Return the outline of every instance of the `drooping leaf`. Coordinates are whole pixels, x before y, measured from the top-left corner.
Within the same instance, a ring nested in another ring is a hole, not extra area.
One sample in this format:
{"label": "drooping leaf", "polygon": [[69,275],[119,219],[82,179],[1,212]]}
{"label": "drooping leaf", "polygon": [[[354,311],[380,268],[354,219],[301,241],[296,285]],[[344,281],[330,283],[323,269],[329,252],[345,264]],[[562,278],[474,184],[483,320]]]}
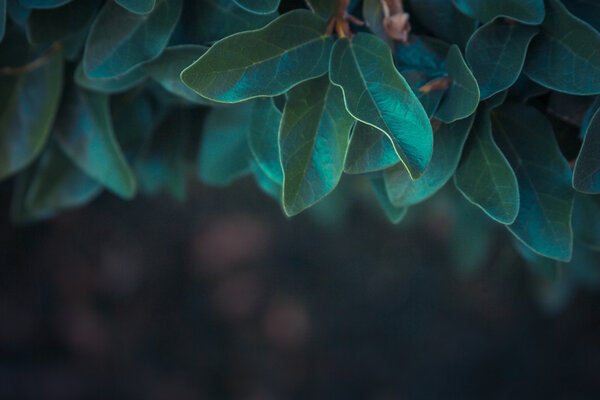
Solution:
{"label": "drooping leaf", "polygon": [[66,92],[53,129],[53,134],[57,139],[62,149],[77,166],[112,192],[124,198],[131,198],[136,192],[136,182],[114,135],[109,108],[109,97],[105,94],[89,91],[75,87],[71,87]]}
{"label": "drooping leaf", "polygon": [[596,110],[589,122],[585,135],[584,141],[577,159],[573,173],[573,187],[580,192],[597,194],[600,193],[600,110]]}
{"label": "drooping leaf", "polygon": [[496,20],[480,27],[471,38],[467,44],[466,51],[466,59],[477,81],[482,99],[486,99],[499,92],[511,86],[517,79],[521,72],[529,44],[538,31],[538,28],[514,23],[509,24]]}
{"label": "drooping leaf", "polygon": [[66,4],[74,0],[18,0],[20,5],[31,8],[55,8]]}
{"label": "drooping leaf", "polygon": [[117,4],[118,4],[125,8],[129,11],[133,13],[140,14],[146,14],[152,11],[155,6],[156,0],[115,0]]}
{"label": "drooping leaf", "polygon": [[[40,152],[45,144],[57,111],[63,86],[63,63],[62,53],[55,48],[51,48],[44,56],[43,62],[30,68],[16,69],[12,73],[0,74],[0,180],[6,178],[29,164]],[[4,55],[11,53],[2,47],[0,52],[7,51]]]}
{"label": "drooping leaf", "polygon": [[474,113],[480,100],[480,94],[476,79],[467,66],[458,47],[459,46],[453,45],[448,52],[446,60],[446,69],[451,83],[442,100],[440,105],[435,113],[435,117],[446,123],[450,123],[467,117]]}
{"label": "drooping leaf", "polygon": [[597,251],[600,251],[600,197],[580,193],[576,193],[574,202],[572,220],[574,234],[576,240]]}
{"label": "drooping leaf", "polygon": [[519,190],[515,174],[507,159],[498,147],[493,139],[491,121],[487,107],[482,106],[476,115],[472,133],[465,148],[460,165],[457,169],[454,178],[455,183],[460,192],[470,201],[479,207],[494,220],[504,224],[510,224],[515,221],[519,208]]}
{"label": "drooping leaf", "polygon": [[88,26],[92,21],[100,4],[100,0],[87,0],[85,1],[77,0],[58,8],[33,10],[27,21],[26,29],[29,41],[35,44],[46,43],[51,43],[58,40],[62,40],[73,36]]}
{"label": "drooping leaf", "polygon": [[508,228],[520,240],[536,252],[550,258],[567,261],[571,258],[573,234],[571,227],[571,214],[574,194],[571,184],[571,172],[567,162],[561,154],[553,134],[552,126],[542,114],[534,108],[523,105],[507,103],[491,112],[492,118],[494,138],[514,170],[518,182],[520,198],[520,207],[516,220]]}
{"label": "drooping leaf", "polygon": [[262,15],[249,12],[236,5],[232,0],[195,0],[185,2],[182,17],[182,23],[184,32],[189,42],[199,44],[208,44],[239,32],[262,28],[277,17],[277,13]]}
{"label": "drooping leaf", "polygon": [[396,224],[402,221],[407,211],[407,207],[398,207],[392,204],[390,200],[385,186],[384,179],[381,173],[376,173],[369,176],[372,187],[376,197],[379,203],[387,216],[392,223]]}
{"label": "drooping leaf", "polygon": [[453,5],[452,0],[411,0],[410,4],[413,15],[429,30],[444,41],[451,43],[455,43],[462,47],[466,44],[469,38],[477,26],[476,20],[469,17],[461,12]]}
{"label": "drooping leaf", "polygon": [[216,43],[199,59],[181,73],[181,78],[184,83],[201,95],[212,100],[224,102],[237,102],[260,96],[271,96],[280,94],[302,81],[319,76],[327,71],[329,55],[333,40],[331,36],[324,36],[327,22],[306,10],[294,10],[281,16],[262,29],[255,31],[243,32],[226,38]]}
{"label": "drooping leaf", "polygon": [[359,33],[350,40],[343,38],[336,41],[331,55],[330,78],[333,83],[342,87],[347,109],[355,118],[380,130],[390,138],[398,155],[409,171],[413,178],[421,176],[431,157],[433,142],[431,126],[426,112],[404,79],[395,69],[389,48],[380,40],[372,35]]}
{"label": "drooping leaf", "polygon": [[262,169],[265,175],[280,186],[283,184],[283,173],[280,159],[278,139],[279,133],[279,127],[281,119],[281,113],[275,106],[272,98],[259,99],[255,100],[249,127],[248,142],[250,150],[258,167]]}
{"label": "drooping leaf", "polygon": [[401,162],[390,139],[378,129],[357,120],[352,131],[344,168],[345,172],[351,174],[359,174],[381,170]]}
{"label": "drooping leaf", "polygon": [[457,7],[465,14],[482,22],[487,23],[499,17],[507,18],[518,21],[525,24],[540,24],[544,19],[545,14],[544,1],[542,0],[452,0]]}
{"label": "drooping leaf", "polygon": [[596,30],[600,31],[600,2],[593,0],[563,0],[563,3],[572,14],[585,21],[595,28]]}
{"label": "drooping leaf", "polygon": [[571,14],[559,0],[548,0],[547,13],[539,34],[535,37],[530,45],[524,69],[525,74],[534,81],[544,86],[561,92],[580,95],[600,94],[600,54],[597,50],[600,46],[600,34],[589,25]]}
{"label": "drooping leaf", "polygon": [[204,123],[203,134],[198,155],[198,175],[201,181],[209,185],[224,186],[249,172],[249,166],[252,156],[249,149],[247,138],[253,107],[253,102],[244,102],[239,104],[212,108],[206,118]]}
{"label": "drooping leaf", "polygon": [[280,0],[233,0],[237,5],[250,12],[257,14],[268,14],[272,13],[276,11],[279,5]]}
{"label": "drooping leaf", "polygon": [[131,70],[123,75],[107,78],[91,78],[85,75],[82,65],[80,63],[75,70],[74,79],[77,84],[83,88],[104,93],[110,93],[110,94],[122,92],[128,90],[144,81],[147,76],[145,70],[139,67]]}
{"label": "drooping leaf", "polygon": [[134,169],[139,182],[140,189],[145,193],[154,194],[163,188],[177,200],[184,201],[186,194],[186,162],[185,153],[189,140],[189,121],[185,111],[180,110],[172,113],[160,123],[152,133],[150,141],[146,144],[135,161]]}
{"label": "drooping leaf", "polygon": [[86,42],[83,58],[83,71],[91,78],[107,78],[125,74],[142,63],[158,56],[166,46],[178,20],[181,12],[182,0],[158,0],[152,12],[146,15],[132,13],[111,0],[105,4],[92,26]]}
{"label": "drooping leaf", "polygon": [[281,163],[283,170],[283,208],[288,216],[295,215],[318,201],[334,189],[342,175],[350,132],[354,120],[346,110],[341,89],[331,83],[327,75],[300,84],[290,90],[284,109],[279,130],[279,144]]}
{"label": "drooping leaf", "polygon": [[407,207],[419,203],[432,196],[444,186],[452,176],[457,166],[466,140],[474,118],[469,117],[449,125],[443,124],[438,121],[434,122],[434,146],[431,161],[421,177],[413,181],[405,170],[399,166],[390,167],[384,171],[385,184],[392,204],[399,207]]}

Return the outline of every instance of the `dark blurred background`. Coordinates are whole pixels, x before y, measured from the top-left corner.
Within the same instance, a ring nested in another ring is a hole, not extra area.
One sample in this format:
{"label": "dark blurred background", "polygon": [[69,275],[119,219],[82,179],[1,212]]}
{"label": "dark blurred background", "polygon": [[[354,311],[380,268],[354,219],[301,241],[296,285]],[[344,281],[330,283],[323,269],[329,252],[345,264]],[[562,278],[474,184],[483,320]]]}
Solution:
{"label": "dark blurred background", "polygon": [[[286,399],[598,399],[600,395],[600,294],[592,292],[563,293],[560,281],[545,281],[530,272],[514,251],[503,230],[491,232],[488,239],[450,229],[454,219],[442,201],[433,199],[419,217],[395,226],[362,200],[340,202],[333,198],[310,212],[288,220],[274,202],[259,192],[252,181],[243,180],[224,190],[196,186],[184,205],[162,196],[125,202],[105,193],[86,207],[25,228],[15,228],[7,221],[11,185],[0,186],[0,399],[234,399],[257,400]],[[463,219],[470,228],[476,219]]]}

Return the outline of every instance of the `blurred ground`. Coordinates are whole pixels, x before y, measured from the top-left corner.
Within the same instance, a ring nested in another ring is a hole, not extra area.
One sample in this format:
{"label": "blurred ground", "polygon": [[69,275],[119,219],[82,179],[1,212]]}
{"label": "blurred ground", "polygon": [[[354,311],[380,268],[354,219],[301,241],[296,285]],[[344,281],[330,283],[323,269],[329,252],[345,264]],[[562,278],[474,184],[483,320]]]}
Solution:
{"label": "blurred ground", "polygon": [[305,214],[288,221],[274,203],[244,181],[226,190],[199,188],[183,206],[163,197],[125,202],[104,194],[91,205],[29,228],[13,228],[7,220],[9,189],[5,183],[0,193],[0,399],[232,399],[255,400],[288,399],[368,399],[372,400],[467,399],[597,399],[600,392],[600,294],[578,293],[562,312],[550,316],[537,302],[531,276],[516,257],[506,256],[505,247],[497,245],[479,272],[462,279],[452,264],[442,227],[429,223],[396,227],[357,204],[351,208],[337,227]]}

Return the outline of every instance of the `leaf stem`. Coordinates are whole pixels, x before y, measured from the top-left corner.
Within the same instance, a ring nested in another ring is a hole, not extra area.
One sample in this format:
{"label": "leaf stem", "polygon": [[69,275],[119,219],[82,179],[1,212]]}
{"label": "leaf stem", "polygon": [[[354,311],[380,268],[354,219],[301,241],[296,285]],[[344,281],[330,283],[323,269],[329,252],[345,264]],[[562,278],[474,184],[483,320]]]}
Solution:
{"label": "leaf stem", "polygon": [[62,49],[62,44],[59,42],[55,42],[50,48],[39,57],[24,65],[16,67],[7,66],[0,69],[0,75],[19,75],[33,70],[39,67],[45,63],[49,58]]}

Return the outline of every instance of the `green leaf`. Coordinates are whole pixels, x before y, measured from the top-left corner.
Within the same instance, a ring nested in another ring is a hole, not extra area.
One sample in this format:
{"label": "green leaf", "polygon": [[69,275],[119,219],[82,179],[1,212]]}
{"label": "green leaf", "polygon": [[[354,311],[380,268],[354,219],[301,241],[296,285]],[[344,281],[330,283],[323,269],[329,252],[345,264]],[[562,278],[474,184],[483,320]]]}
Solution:
{"label": "green leaf", "polygon": [[89,26],[100,4],[100,0],[88,0],[84,1],[78,0],[58,8],[33,10],[27,21],[26,29],[28,38],[31,43],[38,44],[51,43],[58,40],[62,40],[73,36]]}
{"label": "green leaf", "polygon": [[586,131],[584,141],[577,159],[573,173],[573,187],[580,192],[597,194],[600,193],[600,108],[594,114],[590,120]]}
{"label": "green leaf", "polygon": [[600,96],[597,96],[594,101],[589,108],[584,117],[581,125],[580,136],[584,139],[588,131],[589,126],[592,119],[596,113],[600,108]]}
{"label": "green leaf", "polygon": [[196,0],[185,2],[182,17],[182,23],[184,32],[189,43],[208,44],[239,32],[258,29],[263,27],[277,17],[277,13],[263,15],[251,13],[239,7],[232,0]]}
{"label": "green leaf", "polygon": [[320,200],[335,188],[342,174],[349,140],[350,130],[354,121],[345,109],[342,91],[337,87],[331,84],[328,77],[324,76],[304,82],[291,89],[287,97],[279,129],[279,145],[281,162],[283,169],[283,206],[285,213],[289,216],[295,215]]}
{"label": "green leaf", "polygon": [[94,78],[107,78],[125,74],[142,63],[158,56],[166,46],[178,20],[181,12],[182,0],[158,0],[156,5],[152,12],[146,15],[133,14],[112,1],[107,2],[102,9],[93,24],[85,45],[83,60],[83,69],[87,76]]}
{"label": "green leaf", "polygon": [[571,216],[574,193],[571,186],[571,172],[568,164],[560,152],[550,122],[536,109],[527,106],[508,103],[492,111],[492,118],[494,138],[512,166],[518,181],[520,200],[520,207],[516,221],[507,227],[516,237],[536,252],[546,257],[567,261],[571,258],[573,234],[571,227]]}
{"label": "green leaf", "polygon": [[271,13],[276,12],[279,5],[280,0],[233,0],[237,5],[250,12],[257,14],[267,14]]}
{"label": "green leaf", "polygon": [[247,137],[253,108],[253,102],[245,102],[239,104],[212,108],[206,118],[204,125],[202,138],[198,155],[198,175],[201,181],[209,185],[224,186],[249,172],[249,166],[252,156],[249,149]]}
{"label": "green leaf", "polygon": [[18,0],[19,4],[25,7],[34,8],[55,8],[66,4],[74,0]]}
{"label": "green leaf", "polygon": [[469,17],[462,13],[453,5],[451,0],[411,0],[410,4],[413,16],[436,36],[449,43],[455,43],[462,47],[466,44],[470,36],[476,28],[477,24],[476,20]]}
{"label": "green leaf", "polygon": [[527,26],[515,23],[509,24],[496,20],[481,27],[476,31],[469,41],[466,48],[466,59],[477,81],[481,95],[481,99],[486,99],[514,84],[521,73],[529,43],[539,30],[535,27]]}
{"label": "green leaf", "polygon": [[568,12],[559,0],[548,0],[548,6],[546,18],[541,26],[541,31],[533,40],[530,46],[524,69],[525,74],[534,81],[544,86],[561,92],[580,95],[587,95],[600,93],[600,52],[596,50],[600,47],[600,34],[589,25]]}
{"label": "green leaf", "polygon": [[0,0],[0,40],[1,42],[4,36],[6,24],[7,6],[6,4],[7,0]]}
{"label": "green leaf", "polygon": [[600,31],[600,3],[596,0],[563,0],[563,3],[572,14],[585,21],[595,28],[596,30]]}
{"label": "green leaf", "polygon": [[58,108],[63,85],[63,72],[64,64],[61,52],[52,48],[45,56],[41,64],[34,66],[31,70],[12,75],[0,75],[0,180],[6,178],[24,167],[37,157],[46,142]]}
{"label": "green leaf", "polygon": [[114,134],[109,109],[109,97],[105,94],[83,90],[73,87],[66,92],[53,129],[53,134],[57,139],[62,149],[76,165],[91,177],[116,194],[126,199],[134,196],[136,189],[136,185],[133,175],[117,142]]}
{"label": "green leaf", "polygon": [[411,35],[410,42],[406,45],[399,45],[396,47],[395,58],[398,69],[401,72],[417,70],[428,75],[430,79],[445,75],[446,56],[450,47],[448,44],[438,39],[425,36]]}
{"label": "green leaf", "polygon": [[574,202],[572,219],[573,229],[576,240],[597,251],[600,251],[600,198],[597,196],[593,196],[581,193],[576,193]]}
{"label": "green leaf", "polygon": [[[383,19],[384,17],[381,0],[364,0],[362,8],[363,17],[370,30],[379,38],[392,48],[394,48],[394,41],[388,37],[383,26]],[[333,7],[329,16],[333,13],[335,7]],[[330,4],[335,5],[335,1],[331,1]]]}
{"label": "green leaf", "polygon": [[437,110],[446,91],[446,89],[440,89],[420,91],[421,88],[432,80],[430,76],[420,71],[414,70],[402,72],[402,75],[411,88],[414,94],[419,100],[427,114],[431,119]]}
{"label": "green leaf", "polygon": [[199,59],[180,74],[184,83],[201,95],[212,100],[224,102],[237,102],[260,96],[274,96],[285,92],[293,86],[305,80],[319,76],[327,71],[329,54],[333,40],[331,36],[325,36],[326,22],[319,17],[306,10],[295,10],[281,16],[262,29],[235,34],[216,43]]}
{"label": "green leaf", "polygon": [[390,138],[398,155],[409,171],[413,178],[421,176],[431,157],[433,142],[432,131],[426,112],[404,79],[395,68],[390,51],[386,44],[373,35],[360,33],[350,39],[337,39],[331,54],[330,78],[333,83],[342,87],[346,106],[348,110],[355,118],[380,130]]}
{"label": "green leaf", "polygon": [[115,0],[117,4],[118,4],[125,8],[129,11],[133,13],[140,14],[147,14],[152,11],[155,6],[156,0]]}
{"label": "green leaf", "polygon": [[383,177],[381,173],[373,174],[369,176],[372,188],[379,203],[387,216],[392,223],[396,224],[402,221],[408,209],[405,207],[398,207],[392,204],[388,196]]}
{"label": "green leaf", "polygon": [[279,127],[282,115],[275,105],[272,98],[259,98],[254,101],[254,107],[251,117],[248,138],[248,144],[257,166],[262,169],[265,175],[280,186],[283,184],[283,173],[280,159],[278,139],[279,133]]}
{"label": "green leaf", "polygon": [[119,93],[130,89],[138,85],[145,80],[147,76],[145,70],[138,67],[122,75],[108,78],[90,78],[84,74],[82,65],[80,63],[75,70],[74,79],[78,85],[86,89],[110,94]]}
{"label": "green leaf", "polygon": [[[312,7],[315,13],[324,19],[327,20],[332,17],[336,7],[336,2],[331,0],[310,0],[310,4]],[[352,4],[348,7],[349,11],[352,7]]]}
{"label": "green leaf", "polygon": [[184,201],[186,194],[186,160],[185,156],[186,148],[189,143],[189,121],[185,111],[179,110],[172,113],[159,124],[152,134],[150,141],[146,144],[135,161],[134,168],[141,190],[146,193],[153,194],[164,188],[177,200]]}
{"label": "green leaf", "polygon": [[450,123],[467,117],[474,113],[480,100],[480,94],[476,79],[467,66],[458,47],[459,46],[453,45],[448,52],[446,59],[446,69],[451,82],[439,107],[435,113],[435,117],[446,123]]}
{"label": "green leaf", "polygon": [[496,144],[493,138],[490,116],[487,107],[482,106],[476,115],[471,136],[468,141],[459,166],[454,177],[455,184],[465,198],[478,206],[493,219],[503,224],[510,224],[514,222],[519,211],[519,190],[515,174],[508,161]]}
{"label": "green leaf", "polygon": [[378,129],[356,120],[352,133],[344,167],[345,172],[351,174],[359,174],[381,170],[401,162],[390,139]]}
{"label": "green leaf", "polygon": [[487,23],[499,17],[507,18],[518,21],[525,24],[531,24],[536,25],[542,23],[545,15],[544,0],[489,0],[485,1],[477,0],[453,0],[454,4],[465,14],[482,22]]}
{"label": "green leaf", "polygon": [[503,104],[506,100],[508,95],[508,90],[505,90],[500,92],[493,95],[486,100],[486,104],[489,109],[493,109],[498,107]]}
{"label": "green leaf", "polygon": [[195,104],[208,105],[213,103],[200,96],[182,82],[180,78],[180,74],[183,69],[192,63],[207,51],[207,47],[198,45],[180,45],[166,48],[159,57],[143,65],[142,68],[148,75],[162,86],[166,90]]}
{"label": "green leaf", "polygon": [[420,178],[413,181],[405,169],[398,166],[389,168],[384,171],[385,184],[392,204],[399,207],[407,207],[419,203],[432,196],[441,189],[452,176],[457,166],[466,140],[474,118],[470,117],[448,125],[435,121],[434,126],[434,143],[432,159],[424,173]]}

